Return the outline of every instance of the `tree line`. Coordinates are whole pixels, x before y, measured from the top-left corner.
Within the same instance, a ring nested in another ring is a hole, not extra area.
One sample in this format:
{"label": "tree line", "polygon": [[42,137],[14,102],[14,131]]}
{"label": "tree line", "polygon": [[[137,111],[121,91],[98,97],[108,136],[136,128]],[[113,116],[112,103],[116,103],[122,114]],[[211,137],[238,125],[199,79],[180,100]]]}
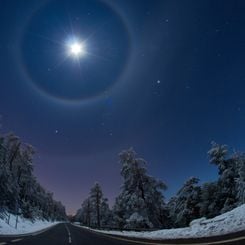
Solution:
{"label": "tree line", "polygon": [[21,214],[24,217],[33,220],[37,219],[56,220],[62,220],[66,219],[65,207],[60,202],[53,200],[53,194],[40,185],[33,174],[33,158],[35,151],[31,145],[20,142],[22,141],[17,136],[12,133],[5,135],[0,135],[0,213],[11,213],[17,215]]}
{"label": "tree line", "polygon": [[105,198],[99,183],[95,183],[91,190],[87,199],[83,201],[82,206],[77,212],[74,219],[86,226],[101,228],[118,228],[122,229],[149,228],[169,228],[184,227],[189,225],[190,221],[202,217],[211,218],[228,211],[240,205],[245,203],[245,153],[234,152],[233,154],[229,154],[227,145],[220,145],[213,142],[211,148],[208,152],[210,163],[216,165],[218,169],[218,180],[211,182],[206,182],[200,186],[198,178],[192,177],[186,181],[176,194],[166,203],[163,193],[167,188],[167,185],[162,181],[150,176],[147,172],[145,160],[137,157],[136,153],[132,148],[121,152],[119,155],[119,161],[121,165],[121,175],[123,181],[121,191],[115,200],[114,206],[110,209],[108,203],[108,199]]}

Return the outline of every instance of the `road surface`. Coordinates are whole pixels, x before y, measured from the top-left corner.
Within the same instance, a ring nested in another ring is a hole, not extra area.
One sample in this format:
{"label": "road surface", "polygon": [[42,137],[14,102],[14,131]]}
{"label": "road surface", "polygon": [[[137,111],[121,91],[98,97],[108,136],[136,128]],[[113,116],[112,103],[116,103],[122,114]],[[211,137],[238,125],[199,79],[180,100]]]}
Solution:
{"label": "road surface", "polygon": [[6,237],[0,237],[0,245],[16,244],[17,245],[132,245],[143,244],[147,245],[160,244],[203,244],[201,245],[211,244],[240,245],[245,244],[245,231],[240,232],[220,237],[207,238],[203,239],[184,239],[149,242],[149,240],[138,240],[136,239],[132,240],[125,237],[121,237],[106,235],[98,233],[72,225],[68,223],[63,223],[55,226],[43,232],[36,234],[26,236]]}

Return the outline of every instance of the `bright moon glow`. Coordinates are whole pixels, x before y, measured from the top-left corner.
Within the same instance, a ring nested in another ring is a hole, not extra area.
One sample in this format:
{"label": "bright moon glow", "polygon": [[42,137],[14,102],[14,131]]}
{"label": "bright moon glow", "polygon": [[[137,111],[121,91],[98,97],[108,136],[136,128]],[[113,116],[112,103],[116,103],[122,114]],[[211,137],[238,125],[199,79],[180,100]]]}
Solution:
{"label": "bright moon glow", "polygon": [[73,42],[75,43],[70,44],[69,48],[70,50],[70,54],[76,57],[78,57],[85,54],[85,46],[81,43],[77,42]]}

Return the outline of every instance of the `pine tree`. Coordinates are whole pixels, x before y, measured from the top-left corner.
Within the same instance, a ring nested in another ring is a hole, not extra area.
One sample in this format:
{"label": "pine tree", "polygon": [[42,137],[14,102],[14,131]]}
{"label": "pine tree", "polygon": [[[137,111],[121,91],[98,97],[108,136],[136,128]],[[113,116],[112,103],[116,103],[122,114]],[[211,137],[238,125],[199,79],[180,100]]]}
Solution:
{"label": "pine tree", "polygon": [[96,220],[96,225],[99,229],[101,225],[101,208],[102,196],[103,196],[101,188],[99,184],[97,183],[95,183],[94,188],[93,186],[90,192],[90,198],[91,204],[95,212],[94,213]]}
{"label": "pine tree", "polygon": [[236,195],[237,201],[236,205],[241,205],[245,203],[245,154],[243,153],[236,153],[234,157],[234,162],[235,160],[236,164],[237,175],[235,180],[236,184]]}
{"label": "pine tree", "polygon": [[101,203],[101,212],[100,210],[101,216],[101,226],[104,227],[110,227],[112,225],[112,221],[113,217],[112,212],[109,207],[108,200],[108,199],[103,197]]}
{"label": "pine tree", "polygon": [[222,213],[227,212],[235,207],[237,193],[236,195],[236,180],[238,176],[237,167],[237,161],[236,156],[228,156],[228,147],[225,145],[220,145],[213,142],[212,143],[212,147],[210,151],[208,153],[210,158],[210,162],[213,164],[217,165],[219,170],[219,178],[217,182],[218,190],[217,194],[218,202],[218,210],[219,208],[221,214]]}
{"label": "pine tree", "polygon": [[136,154],[132,148],[128,150],[124,151],[119,154],[120,162],[122,166],[121,174],[123,178],[123,183],[122,187],[121,192],[117,198],[113,209],[114,213],[114,220],[118,227],[137,228],[158,227],[162,227],[165,221],[162,220],[165,206],[164,199],[162,193],[162,191],[166,189],[166,185],[161,181],[157,180],[153,177],[148,175],[145,167],[146,163],[144,159],[136,158]]}
{"label": "pine tree", "polygon": [[91,215],[92,211],[91,202],[89,198],[88,198],[84,200],[82,204],[82,208],[78,210],[78,211],[76,215],[76,221],[78,221],[82,223],[82,224],[90,227],[91,225]]}
{"label": "pine tree", "polygon": [[198,206],[200,207],[200,216],[202,217],[211,218],[216,216],[220,214],[220,204],[219,195],[220,189],[218,185],[217,181],[213,182],[204,183],[201,188],[201,200]]}
{"label": "pine tree", "polygon": [[200,203],[200,187],[197,185],[199,181],[200,180],[194,177],[191,177],[190,179],[185,182],[182,188],[178,191],[176,196],[170,203],[172,208],[171,212],[171,216],[172,222],[175,226],[179,227],[183,227],[189,225],[190,221],[196,218],[200,218],[199,208],[198,204]]}
{"label": "pine tree", "polygon": [[20,211],[22,216],[33,220],[37,218],[44,218],[48,220],[66,219],[65,209],[60,202],[56,202],[53,198],[52,194],[48,193],[36,180],[33,174],[33,160],[34,150],[32,146],[27,144],[22,143],[18,137],[12,133],[0,137],[0,210],[7,211],[19,215]]}
{"label": "pine tree", "polygon": [[102,190],[99,184],[100,183],[95,183],[95,185],[91,188],[90,193],[88,198],[84,200],[82,204],[82,208],[78,210],[75,219],[83,224],[83,225],[96,227],[99,228],[103,225],[103,227],[111,225],[112,219],[112,214],[109,208],[108,201],[108,199],[104,197]]}

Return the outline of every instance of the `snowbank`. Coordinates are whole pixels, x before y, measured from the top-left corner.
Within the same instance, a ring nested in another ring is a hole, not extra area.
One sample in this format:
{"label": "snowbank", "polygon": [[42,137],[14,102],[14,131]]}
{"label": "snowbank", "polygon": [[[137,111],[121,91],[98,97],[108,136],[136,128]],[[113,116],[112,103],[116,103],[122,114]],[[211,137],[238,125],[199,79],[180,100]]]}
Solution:
{"label": "snowbank", "polygon": [[43,220],[36,220],[33,222],[30,221],[30,220],[19,217],[18,218],[18,222],[17,229],[15,229],[16,216],[10,214],[10,221],[8,226],[7,221],[7,217],[6,217],[3,219],[0,218],[0,235],[14,235],[25,234],[39,231],[47,228],[57,224],[58,222],[50,222]]}
{"label": "snowbank", "polygon": [[205,237],[221,235],[238,231],[245,230],[245,204],[232,210],[228,212],[211,219],[207,219],[203,218],[195,220],[190,223],[190,227],[174,229],[168,229],[149,232],[114,231],[106,231],[96,230],[96,231],[108,234],[112,234],[117,235],[133,237],[139,238],[154,239],[158,240],[163,239],[189,238]]}

